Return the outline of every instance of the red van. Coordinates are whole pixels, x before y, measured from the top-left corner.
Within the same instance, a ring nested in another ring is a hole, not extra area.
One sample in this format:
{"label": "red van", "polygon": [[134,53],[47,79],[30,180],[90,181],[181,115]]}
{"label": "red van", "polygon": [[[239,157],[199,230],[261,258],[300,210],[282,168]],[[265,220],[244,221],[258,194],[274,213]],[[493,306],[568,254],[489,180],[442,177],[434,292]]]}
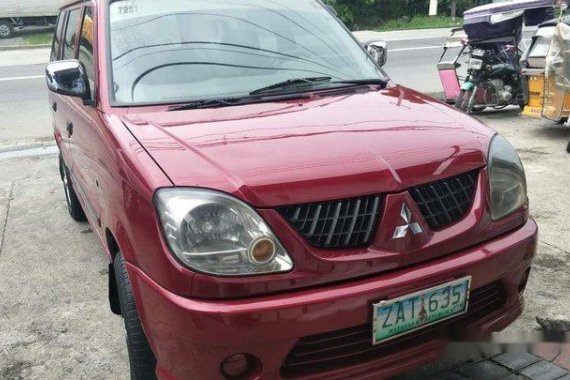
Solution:
{"label": "red van", "polygon": [[449,337],[480,337],[509,326],[522,312],[524,291],[537,242],[537,227],[529,214],[524,168],[514,148],[502,137],[470,117],[414,91],[393,84],[381,68],[387,56],[382,42],[362,48],[329,8],[318,0],[70,1],[61,11],[46,76],[68,210],[76,221],[89,221],[109,259],[109,297],[111,310],[124,318],[133,379],[169,379],[384,378],[437,359]]}

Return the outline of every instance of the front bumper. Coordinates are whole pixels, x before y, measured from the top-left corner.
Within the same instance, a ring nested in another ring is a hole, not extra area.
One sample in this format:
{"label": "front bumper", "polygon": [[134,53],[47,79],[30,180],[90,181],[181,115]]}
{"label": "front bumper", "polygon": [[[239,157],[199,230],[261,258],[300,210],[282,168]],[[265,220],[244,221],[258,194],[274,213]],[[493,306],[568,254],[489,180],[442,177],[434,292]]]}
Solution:
{"label": "front bumper", "polygon": [[[530,219],[522,228],[494,240],[453,255],[390,273],[339,284],[261,297],[224,301],[211,301],[182,298],[165,290],[134,266],[126,264],[145,331],[158,362],[157,373],[162,379],[182,379],[186,378],[221,379],[220,366],[222,361],[229,356],[240,353],[251,354],[260,360],[252,378],[262,377],[266,379],[280,378],[288,376],[282,369],[288,355],[301,338],[369,324],[371,316],[371,304],[381,299],[397,297],[468,275],[472,275],[472,289],[476,290],[493,283],[500,283],[506,297],[500,307],[492,312],[467,321],[461,329],[471,335],[483,334],[504,329],[520,315],[523,301],[522,296],[537,243],[537,225]],[[434,360],[442,353],[442,337],[437,336],[413,345],[403,344],[392,352],[359,362],[351,361],[334,369],[318,368],[313,372],[295,375],[305,378],[345,379],[355,377],[360,379],[388,377]]]}

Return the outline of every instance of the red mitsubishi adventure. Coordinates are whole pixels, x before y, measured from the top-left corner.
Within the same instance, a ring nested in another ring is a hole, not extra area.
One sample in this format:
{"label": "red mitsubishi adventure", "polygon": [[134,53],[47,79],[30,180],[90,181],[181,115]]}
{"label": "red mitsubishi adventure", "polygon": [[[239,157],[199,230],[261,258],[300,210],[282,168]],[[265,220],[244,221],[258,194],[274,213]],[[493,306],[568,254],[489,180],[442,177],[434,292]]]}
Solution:
{"label": "red mitsubishi adventure", "polygon": [[537,241],[537,226],[529,216],[524,169],[516,152],[505,139],[477,121],[419,93],[393,84],[381,68],[386,59],[385,45],[379,41],[363,48],[321,0],[93,0],[69,2],[61,11],[47,74],[61,173],[70,214],[77,221],[88,219],[110,261],[109,298],[112,311],[124,317],[132,377],[171,379],[317,379],[384,378],[436,359],[448,337],[481,336],[506,327],[522,313],[523,295]]}

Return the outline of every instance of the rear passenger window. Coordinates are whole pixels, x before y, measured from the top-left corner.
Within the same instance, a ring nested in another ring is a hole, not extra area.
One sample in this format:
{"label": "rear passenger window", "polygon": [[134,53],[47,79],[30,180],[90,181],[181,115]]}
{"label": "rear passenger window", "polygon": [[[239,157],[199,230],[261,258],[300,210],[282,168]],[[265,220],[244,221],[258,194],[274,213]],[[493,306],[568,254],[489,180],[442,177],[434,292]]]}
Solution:
{"label": "rear passenger window", "polygon": [[63,30],[64,25],[65,21],[65,12],[62,11],[58,18],[57,25],[52,45],[52,49],[50,57],[50,62],[59,59],[59,53],[60,49]]}
{"label": "rear passenger window", "polygon": [[77,34],[78,29],[78,25],[80,21],[80,9],[74,9],[69,12],[64,41],[63,59],[75,59],[75,45]]}
{"label": "rear passenger window", "polygon": [[94,99],[95,73],[94,66],[94,54],[93,45],[94,41],[93,38],[94,34],[93,13],[93,9],[90,7],[86,7],[84,15],[82,25],[79,49],[78,59],[84,66],[88,76],[91,94],[91,99]]}

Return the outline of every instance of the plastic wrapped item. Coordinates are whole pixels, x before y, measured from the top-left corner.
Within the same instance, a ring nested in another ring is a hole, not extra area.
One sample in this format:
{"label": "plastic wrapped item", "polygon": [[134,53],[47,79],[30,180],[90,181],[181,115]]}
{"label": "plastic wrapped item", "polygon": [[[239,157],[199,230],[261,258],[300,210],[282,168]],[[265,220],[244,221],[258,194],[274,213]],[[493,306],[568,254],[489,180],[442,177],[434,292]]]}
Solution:
{"label": "plastic wrapped item", "polygon": [[568,116],[570,112],[570,26],[564,23],[559,23],[556,27],[556,31],[553,37],[549,52],[546,58],[545,79],[545,88],[543,113],[543,117],[557,122]]}

